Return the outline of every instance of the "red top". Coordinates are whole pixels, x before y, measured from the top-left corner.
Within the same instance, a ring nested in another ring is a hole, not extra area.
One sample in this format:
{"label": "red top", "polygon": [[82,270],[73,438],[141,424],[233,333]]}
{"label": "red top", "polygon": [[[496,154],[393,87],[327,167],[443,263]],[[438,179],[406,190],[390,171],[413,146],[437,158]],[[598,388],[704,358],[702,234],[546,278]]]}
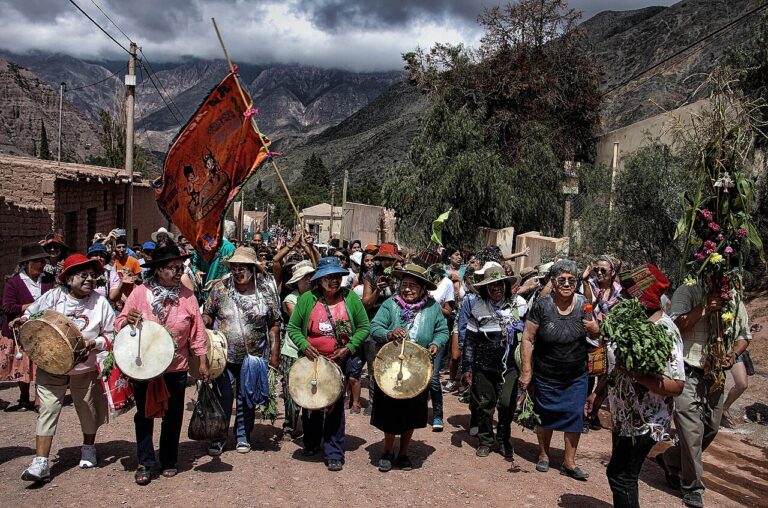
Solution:
{"label": "red top", "polygon": [[[317,301],[310,315],[307,332],[309,343],[325,356],[329,356],[336,350],[336,341],[333,328],[328,318],[328,315],[321,301]],[[344,300],[340,299],[336,304],[329,305],[329,309],[334,320],[337,324],[341,320],[349,320]]]}

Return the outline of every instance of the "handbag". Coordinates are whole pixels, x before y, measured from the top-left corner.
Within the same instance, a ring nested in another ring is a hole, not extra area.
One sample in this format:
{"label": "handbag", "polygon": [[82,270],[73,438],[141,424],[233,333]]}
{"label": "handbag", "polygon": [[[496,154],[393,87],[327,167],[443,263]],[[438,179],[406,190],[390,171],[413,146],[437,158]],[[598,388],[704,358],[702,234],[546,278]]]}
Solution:
{"label": "handbag", "polygon": [[607,373],[608,367],[607,350],[605,346],[599,346],[588,353],[588,363],[587,367],[589,376],[601,376]]}
{"label": "handbag", "polygon": [[197,381],[197,390],[198,398],[194,405],[192,415],[188,429],[188,438],[192,440],[201,441],[213,441],[219,439],[226,438],[228,431],[228,423],[223,409],[215,392],[210,384],[202,381]]}
{"label": "handbag", "polygon": [[755,370],[753,362],[752,362],[750,354],[748,350],[745,350],[739,355],[746,370],[747,376],[751,376],[755,375]]}

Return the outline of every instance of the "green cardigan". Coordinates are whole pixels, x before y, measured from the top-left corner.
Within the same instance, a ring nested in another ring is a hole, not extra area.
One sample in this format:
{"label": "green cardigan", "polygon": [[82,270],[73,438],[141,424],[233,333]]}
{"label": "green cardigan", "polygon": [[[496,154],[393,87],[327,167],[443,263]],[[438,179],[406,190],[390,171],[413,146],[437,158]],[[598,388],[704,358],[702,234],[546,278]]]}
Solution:
{"label": "green cardigan", "polygon": [[[316,288],[301,295],[298,300],[287,326],[287,334],[303,354],[310,344],[307,339],[309,318],[321,295],[321,289]],[[368,335],[369,331],[369,322],[366,311],[359,297],[352,291],[345,288],[341,289],[352,331],[352,336],[346,346],[352,353],[356,352]]]}
{"label": "green cardigan", "polygon": [[[449,334],[446,320],[438,304],[431,299],[420,312],[421,316],[415,340],[420,346],[427,347],[432,344],[442,347],[448,342]],[[387,343],[387,333],[401,327],[405,328],[400,317],[400,307],[391,296],[382,305],[370,325],[370,333],[377,343]]]}

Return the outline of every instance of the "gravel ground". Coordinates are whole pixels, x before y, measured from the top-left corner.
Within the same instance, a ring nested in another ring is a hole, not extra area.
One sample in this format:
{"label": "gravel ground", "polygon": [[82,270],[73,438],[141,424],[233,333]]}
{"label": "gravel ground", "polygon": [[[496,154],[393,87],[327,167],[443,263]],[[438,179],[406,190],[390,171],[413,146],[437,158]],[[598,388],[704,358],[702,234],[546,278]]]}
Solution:
{"label": "gravel ground", "polygon": [[[132,412],[120,417],[101,429],[96,440],[100,467],[90,470],[78,470],[80,440],[78,419],[71,404],[64,408],[52,452],[52,482],[36,487],[20,480],[20,475],[34,455],[34,413],[0,413],[0,492],[3,506],[209,506],[213,505],[284,506],[440,506],[611,507],[611,496],[604,470],[610,456],[611,434],[605,429],[582,436],[577,461],[592,477],[584,483],[561,476],[558,471],[562,458],[562,435],[556,433],[553,442],[552,470],[544,474],[534,471],[537,452],[535,435],[516,426],[512,433],[521,472],[509,473],[509,465],[499,453],[480,459],[474,455],[476,440],[467,434],[468,410],[454,395],[446,395],[445,411],[447,416],[444,433],[433,433],[429,428],[416,431],[411,449],[415,470],[379,473],[374,465],[382,451],[381,434],[370,426],[367,416],[347,414],[346,464],[342,473],[328,473],[320,458],[301,458],[301,440],[281,441],[279,419],[274,425],[257,422],[253,437],[254,451],[244,455],[228,449],[220,458],[207,457],[205,443],[188,441],[185,436],[194,390],[190,387],[179,461],[180,474],[173,478],[154,478],[150,486],[140,487],[133,482],[133,471],[136,465]],[[722,431],[705,455],[706,506],[768,506],[768,428],[764,424],[746,421],[735,430]],[[758,372],[733,412],[740,418],[744,413],[758,419],[768,416],[766,367],[768,363],[768,298],[762,297],[750,303],[754,321],[763,323],[763,331],[756,334],[752,349]],[[651,459],[644,464],[639,486],[643,507],[682,506],[678,495],[666,487],[662,471]],[[18,392],[14,386],[0,386],[0,398],[14,401]],[[662,443],[650,453],[652,458],[670,444]],[[609,415],[604,410],[601,416],[604,427],[609,425]]]}

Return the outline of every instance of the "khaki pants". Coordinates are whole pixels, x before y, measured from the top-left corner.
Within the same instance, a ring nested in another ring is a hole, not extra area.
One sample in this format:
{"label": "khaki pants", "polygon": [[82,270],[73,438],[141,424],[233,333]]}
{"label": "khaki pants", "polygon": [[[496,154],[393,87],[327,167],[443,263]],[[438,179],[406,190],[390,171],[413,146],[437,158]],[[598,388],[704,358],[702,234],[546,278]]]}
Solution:
{"label": "khaki pants", "polygon": [[37,375],[37,392],[40,405],[36,428],[36,434],[40,436],[54,436],[62,407],[62,402],[69,387],[74,405],[79,418],[83,434],[96,434],[98,428],[107,421],[107,405],[101,382],[97,378],[99,372],[95,371],[77,375],[55,375],[38,368]]}
{"label": "khaki pants", "polygon": [[724,394],[723,388],[715,392],[709,393],[710,383],[705,380],[703,370],[686,367],[686,379],[683,392],[674,399],[674,419],[679,442],[676,446],[667,449],[664,454],[664,461],[670,473],[680,477],[681,489],[683,493],[696,492],[702,493],[705,488],[702,481],[703,465],[703,453],[714,439],[718,431],[723,410]]}

